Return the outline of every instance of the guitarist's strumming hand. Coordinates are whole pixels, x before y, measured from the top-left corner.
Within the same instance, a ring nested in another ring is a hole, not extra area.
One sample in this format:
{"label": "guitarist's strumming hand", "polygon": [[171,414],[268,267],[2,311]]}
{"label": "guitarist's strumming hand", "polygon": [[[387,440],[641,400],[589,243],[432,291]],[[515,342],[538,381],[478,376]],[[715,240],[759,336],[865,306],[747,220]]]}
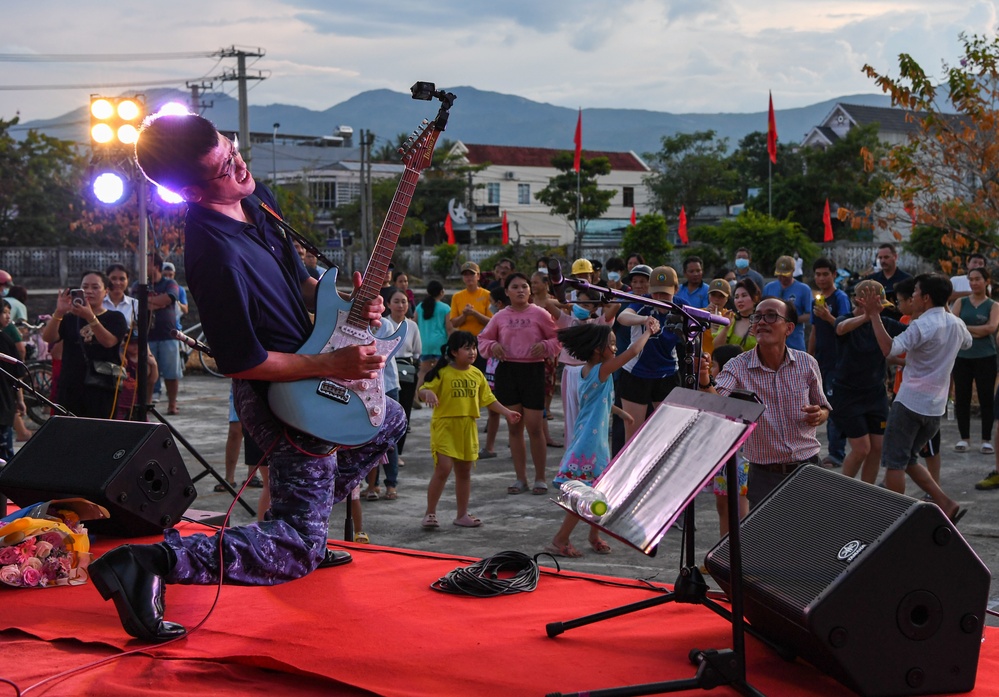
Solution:
{"label": "guitarist's strumming hand", "polygon": [[378,374],[385,367],[385,357],[377,354],[375,343],[365,345],[352,345],[343,347],[329,353],[321,354],[317,357],[324,361],[325,366],[323,375],[346,380],[371,379],[376,378]]}

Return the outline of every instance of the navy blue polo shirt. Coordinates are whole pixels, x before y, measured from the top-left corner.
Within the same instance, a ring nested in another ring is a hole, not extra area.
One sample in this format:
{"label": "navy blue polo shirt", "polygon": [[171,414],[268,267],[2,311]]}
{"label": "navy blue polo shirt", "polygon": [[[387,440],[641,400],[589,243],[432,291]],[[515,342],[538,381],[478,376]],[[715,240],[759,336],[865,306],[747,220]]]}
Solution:
{"label": "navy blue polo shirt", "polygon": [[[221,371],[230,374],[253,368],[265,360],[268,351],[295,353],[309,336],[312,326],[301,292],[301,283],[310,276],[290,240],[267,218],[262,210],[244,201],[243,207],[252,223],[246,224],[196,204],[190,204],[185,226],[185,264],[189,286],[198,308],[206,337]],[[259,182],[254,193],[280,213],[272,192]]]}

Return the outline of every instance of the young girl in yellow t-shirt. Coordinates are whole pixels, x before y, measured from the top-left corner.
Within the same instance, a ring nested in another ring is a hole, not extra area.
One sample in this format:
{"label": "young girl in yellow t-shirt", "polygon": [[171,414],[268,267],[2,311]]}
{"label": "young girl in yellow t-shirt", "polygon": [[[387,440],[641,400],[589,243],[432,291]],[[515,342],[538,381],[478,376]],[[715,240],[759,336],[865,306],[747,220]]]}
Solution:
{"label": "young girl in yellow t-shirt", "polygon": [[503,415],[511,425],[518,423],[521,415],[508,409],[498,402],[489,387],[483,373],[472,365],[478,353],[476,336],[466,331],[455,331],[450,335],[439,360],[427,375],[418,397],[434,410],[431,423],[431,449],[435,463],[435,470],[428,486],[426,513],[421,527],[429,529],[440,527],[435,510],[453,468],[455,475],[455,489],[457,504],[457,515],[453,524],[462,527],[479,527],[482,521],[468,512],[471,484],[470,478],[472,465],[478,458],[479,449],[476,422],[482,406]]}

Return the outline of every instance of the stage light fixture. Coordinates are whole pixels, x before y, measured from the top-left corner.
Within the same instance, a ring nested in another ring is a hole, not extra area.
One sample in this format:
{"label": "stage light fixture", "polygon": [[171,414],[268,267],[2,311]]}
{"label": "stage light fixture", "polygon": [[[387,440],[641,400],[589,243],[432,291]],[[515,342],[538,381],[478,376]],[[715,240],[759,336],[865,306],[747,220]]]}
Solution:
{"label": "stage light fixture", "polygon": [[141,97],[103,97],[92,94],[90,111],[91,115],[91,143],[93,147],[104,149],[123,149],[134,145],[144,113],[144,105]]}
{"label": "stage light fixture", "polygon": [[126,197],[128,191],[127,180],[122,174],[114,171],[103,171],[95,175],[92,180],[92,192],[97,200],[107,205],[113,205],[122,202]]}
{"label": "stage light fixture", "polygon": [[157,185],[156,191],[159,197],[163,202],[172,205],[182,204],[185,200],[179,195],[161,186]]}

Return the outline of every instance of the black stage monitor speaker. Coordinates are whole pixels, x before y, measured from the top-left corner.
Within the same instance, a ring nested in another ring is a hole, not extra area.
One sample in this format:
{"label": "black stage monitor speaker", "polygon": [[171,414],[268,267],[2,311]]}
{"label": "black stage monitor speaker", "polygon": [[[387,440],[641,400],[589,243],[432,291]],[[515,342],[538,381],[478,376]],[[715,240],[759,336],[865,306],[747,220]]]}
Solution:
{"label": "black stage monitor speaker", "polygon": [[[800,468],[748,514],[741,527],[745,615],[754,628],[866,697],[897,696],[969,691],[974,688],[991,578],[987,568],[937,505],[922,502],[813,466]],[[732,587],[728,536],[707,554],[706,567],[727,592]]]}
{"label": "black stage monitor speaker", "polygon": [[0,491],[21,507],[52,499],[79,496],[106,507],[111,515],[110,519],[84,522],[89,532],[124,537],[154,535],[176,524],[196,497],[196,490],[169,429],[163,424],[52,416],[0,471]]}

